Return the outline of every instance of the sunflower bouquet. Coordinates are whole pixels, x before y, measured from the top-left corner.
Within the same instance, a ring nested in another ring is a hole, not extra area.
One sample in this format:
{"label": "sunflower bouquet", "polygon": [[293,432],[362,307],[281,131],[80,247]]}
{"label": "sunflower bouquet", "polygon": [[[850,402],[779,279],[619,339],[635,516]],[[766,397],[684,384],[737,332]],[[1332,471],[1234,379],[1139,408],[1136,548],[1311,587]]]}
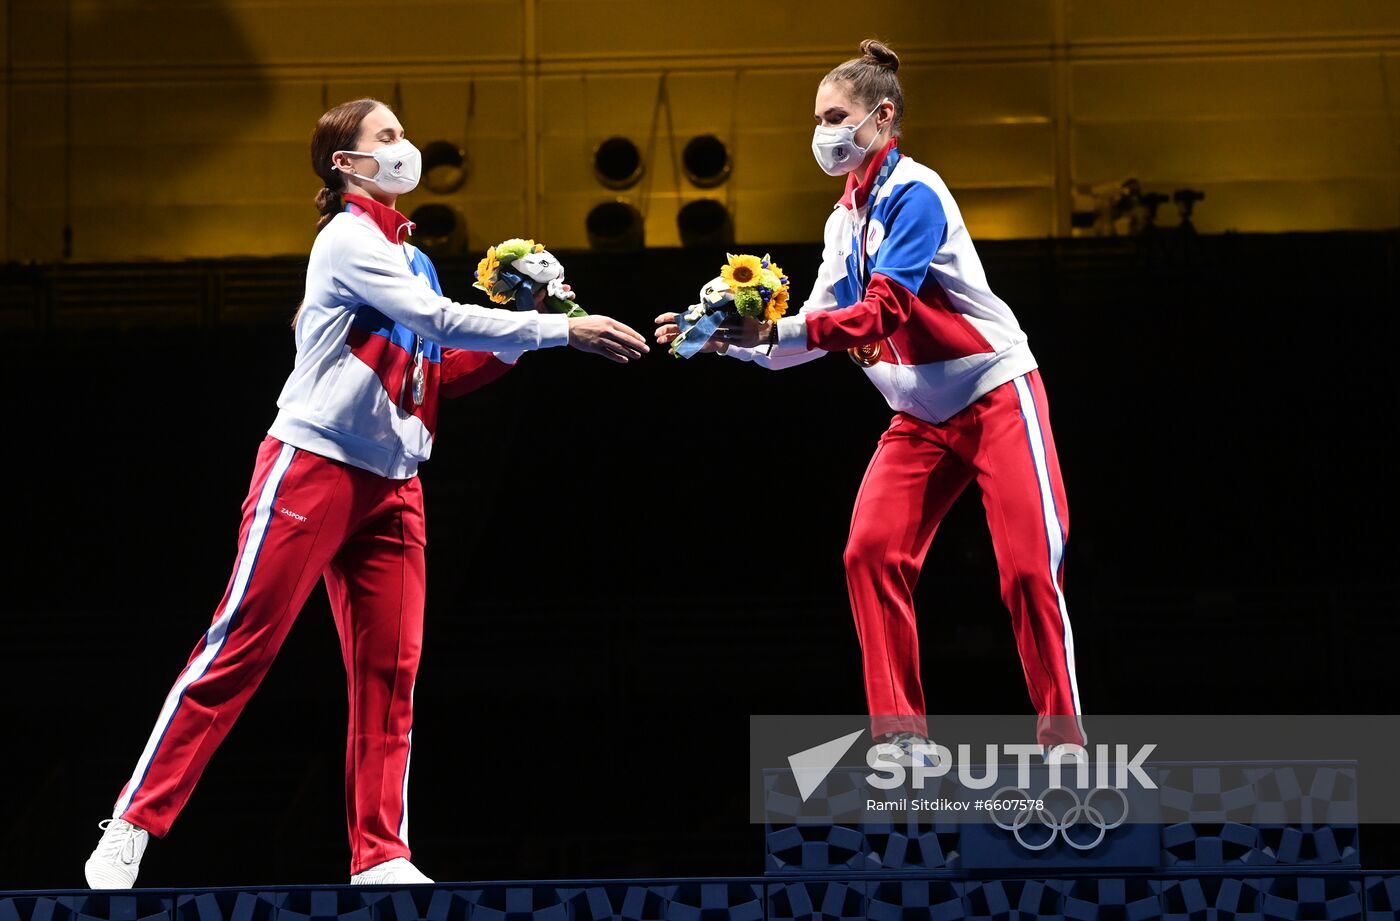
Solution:
{"label": "sunflower bouquet", "polygon": [[534,309],[536,294],[542,287],[546,293],[544,302],[552,311],[572,317],[587,315],[586,311],[574,303],[571,294],[564,288],[564,269],[558,259],[533,240],[514,238],[490,247],[475,271],[475,287],[485,292],[495,304],[517,303],[517,309]]}
{"label": "sunflower bouquet", "polygon": [[720,275],[701,288],[700,302],[677,316],[680,333],[672,343],[671,355],[687,359],[697,353],[724,323],[736,317],[775,321],[785,315],[788,307],[789,279],[770,256],[738,255],[727,254],[727,264],[722,266]]}

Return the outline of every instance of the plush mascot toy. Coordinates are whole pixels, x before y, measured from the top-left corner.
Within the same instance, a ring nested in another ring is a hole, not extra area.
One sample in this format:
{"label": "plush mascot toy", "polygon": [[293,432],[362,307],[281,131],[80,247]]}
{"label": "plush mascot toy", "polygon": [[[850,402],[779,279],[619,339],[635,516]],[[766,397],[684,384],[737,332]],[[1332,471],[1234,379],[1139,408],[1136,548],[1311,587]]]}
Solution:
{"label": "plush mascot toy", "polygon": [[537,292],[543,289],[545,293],[544,304],[554,311],[572,317],[587,315],[586,311],[574,303],[572,293],[564,289],[564,268],[556,257],[534,240],[509,239],[491,248],[477,266],[475,287],[487,293],[493,302],[503,304],[515,302],[518,309],[534,309]]}

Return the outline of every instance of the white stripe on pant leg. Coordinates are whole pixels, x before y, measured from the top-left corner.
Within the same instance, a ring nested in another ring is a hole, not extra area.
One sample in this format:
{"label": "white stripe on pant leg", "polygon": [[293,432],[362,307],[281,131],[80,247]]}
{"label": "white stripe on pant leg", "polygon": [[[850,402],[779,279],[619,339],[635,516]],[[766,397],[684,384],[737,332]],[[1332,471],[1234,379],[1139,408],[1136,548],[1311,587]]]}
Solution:
{"label": "white stripe on pant leg", "polygon": [[225,642],[230,623],[239,610],[271,517],[272,506],[282,479],[296,451],[294,447],[284,444],[260,492],[247,540],[241,551],[229,597],[222,613],[205,634],[205,647],[197,658],[181,675],[168,695],[124,794],[120,797],[114,809],[113,817],[118,818],[128,808],[143,782],[150,764],[187,688],[204,675]]}
{"label": "white stripe on pant leg", "polygon": [[[411,762],[412,730],[411,725],[407,735],[408,749],[406,755],[401,797],[402,810],[398,836],[406,847],[408,844],[407,832],[408,822],[408,800],[407,796],[408,786],[409,769]],[[410,712],[412,715],[414,689],[416,688],[416,679],[410,690]]]}
{"label": "white stripe on pant leg", "polygon": [[1081,738],[1087,739],[1082,726],[1080,701],[1074,662],[1074,644],[1065,600],[1057,579],[1064,551],[1064,539],[1056,511],[1053,491],[1048,469],[1044,440],[1033,395],[1023,374],[1014,381],[1020,402],[1041,495],[1043,515],[1049,549],[1050,580],[1056,594],[1064,635],[1064,651],[1076,722]]}

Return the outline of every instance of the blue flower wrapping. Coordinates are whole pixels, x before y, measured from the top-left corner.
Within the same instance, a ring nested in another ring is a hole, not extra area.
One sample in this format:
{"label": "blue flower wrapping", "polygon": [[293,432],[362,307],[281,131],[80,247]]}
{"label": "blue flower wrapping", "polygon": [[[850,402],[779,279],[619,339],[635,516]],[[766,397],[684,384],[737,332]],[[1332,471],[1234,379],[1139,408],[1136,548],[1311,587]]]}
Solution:
{"label": "blue flower wrapping", "polygon": [[711,309],[696,321],[689,321],[686,316],[693,311],[689,310],[677,315],[677,322],[680,329],[680,335],[672,347],[672,354],[681,358],[689,358],[696,354],[714,335],[718,327],[724,324],[730,317],[730,311]]}

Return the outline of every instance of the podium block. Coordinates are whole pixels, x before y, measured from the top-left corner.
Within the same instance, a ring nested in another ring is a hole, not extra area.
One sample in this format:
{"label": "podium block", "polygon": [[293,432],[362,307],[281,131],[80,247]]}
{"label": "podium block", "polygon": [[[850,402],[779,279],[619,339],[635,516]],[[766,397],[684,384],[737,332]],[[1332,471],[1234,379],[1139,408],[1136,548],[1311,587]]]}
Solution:
{"label": "podium block", "polygon": [[[867,768],[837,767],[804,800],[790,769],[765,771],[765,874],[854,873],[1013,870],[1223,868],[1236,867],[1360,867],[1356,764],[1349,762],[1242,763],[1157,763],[1143,767],[1156,788],[1075,787],[1070,771],[1055,785],[1044,766],[1032,766],[1025,789],[971,790],[949,777],[928,778],[920,789],[877,790],[869,784]],[[970,802],[994,794],[1043,802],[1043,808],[977,815]],[[925,807],[943,803],[943,812]],[[951,810],[959,799],[967,808]]]}

